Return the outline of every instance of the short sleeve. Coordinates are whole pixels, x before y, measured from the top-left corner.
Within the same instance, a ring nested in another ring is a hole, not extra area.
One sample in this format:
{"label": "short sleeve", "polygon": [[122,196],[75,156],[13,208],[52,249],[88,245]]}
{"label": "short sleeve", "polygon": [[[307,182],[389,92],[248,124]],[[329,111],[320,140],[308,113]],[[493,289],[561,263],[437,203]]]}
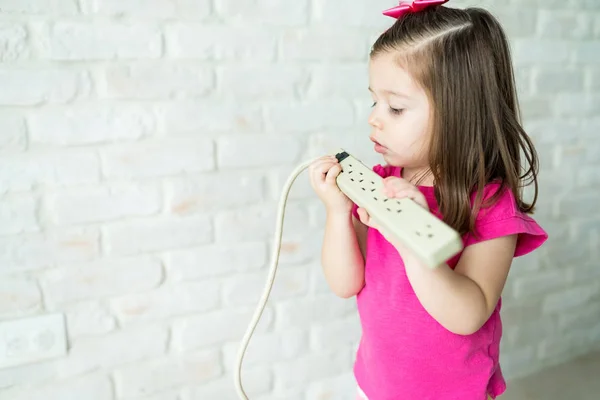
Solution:
{"label": "short sleeve", "polygon": [[[517,234],[518,236],[514,257],[522,256],[529,253],[538,248],[547,240],[548,236],[542,227],[531,217],[518,209],[514,196],[509,189],[505,189],[496,203],[484,209],[481,209],[476,219],[475,225],[477,236],[468,233],[465,246],[508,235]],[[484,193],[484,200],[490,197],[499,189],[499,185],[495,185],[487,187]]]}
{"label": "short sleeve", "polygon": [[[377,164],[372,169],[373,171],[383,178],[385,178],[393,174],[394,170],[396,167],[388,165],[384,166]],[[352,214],[356,219],[360,219],[357,212],[358,206],[355,202],[352,209]]]}

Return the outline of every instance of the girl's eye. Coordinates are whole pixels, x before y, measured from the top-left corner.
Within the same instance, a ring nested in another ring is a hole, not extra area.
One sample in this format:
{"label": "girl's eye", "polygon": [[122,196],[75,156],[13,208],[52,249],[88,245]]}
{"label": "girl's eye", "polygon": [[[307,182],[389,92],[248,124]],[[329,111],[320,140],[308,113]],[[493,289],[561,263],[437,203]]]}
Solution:
{"label": "girl's eye", "polygon": [[377,103],[378,102],[373,102],[372,106],[370,107],[375,107],[375,106]]}
{"label": "girl's eye", "polygon": [[390,107],[390,112],[393,114],[399,115],[400,114],[405,110],[401,109],[397,109]]}

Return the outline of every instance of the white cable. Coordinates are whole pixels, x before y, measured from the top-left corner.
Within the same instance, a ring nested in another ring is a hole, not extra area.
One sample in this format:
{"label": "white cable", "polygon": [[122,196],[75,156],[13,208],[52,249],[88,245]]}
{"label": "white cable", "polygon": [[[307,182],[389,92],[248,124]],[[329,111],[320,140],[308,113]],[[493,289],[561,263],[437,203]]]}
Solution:
{"label": "white cable", "polygon": [[296,167],[289,176],[285,184],[279,201],[275,235],[268,278],[260,301],[248,328],[244,336],[238,352],[234,376],[236,388],[240,399],[249,400],[242,386],[241,373],[243,358],[251,337],[258,323],[263,312],[272,288],[276,272],[279,256],[283,229],[284,215],[288,194],[293,183],[299,174],[317,159],[305,161]]}

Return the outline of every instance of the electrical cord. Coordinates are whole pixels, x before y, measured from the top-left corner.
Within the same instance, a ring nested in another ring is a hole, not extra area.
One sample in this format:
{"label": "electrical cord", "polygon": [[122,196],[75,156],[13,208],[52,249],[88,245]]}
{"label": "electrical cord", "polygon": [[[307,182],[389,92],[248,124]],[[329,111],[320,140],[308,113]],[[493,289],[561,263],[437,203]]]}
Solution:
{"label": "electrical cord", "polygon": [[259,321],[268,300],[275,278],[280,252],[285,209],[288,195],[293,183],[300,173],[317,159],[317,158],[303,162],[292,171],[284,185],[279,202],[276,220],[276,228],[271,259],[271,263],[268,276],[267,281],[255,312],[240,345],[236,361],[236,366],[234,370],[234,377],[237,393],[240,399],[249,400],[243,388],[241,377],[241,372],[243,360],[246,351],[251,337]]}

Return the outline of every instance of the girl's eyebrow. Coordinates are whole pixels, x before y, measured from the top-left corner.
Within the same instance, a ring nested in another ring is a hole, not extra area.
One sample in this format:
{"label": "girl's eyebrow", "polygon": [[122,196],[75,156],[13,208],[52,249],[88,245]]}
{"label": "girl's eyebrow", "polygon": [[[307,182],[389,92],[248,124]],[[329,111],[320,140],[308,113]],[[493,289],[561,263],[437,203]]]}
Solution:
{"label": "girl's eyebrow", "polygon": [[[390,94],[398,97],[402,97],[407,99],[411,98],[407,95],[402,93],[389,90],[383,90],[384,93]],[[374,92],[370,86],[369,85],[368,90],[373,93]]]}

